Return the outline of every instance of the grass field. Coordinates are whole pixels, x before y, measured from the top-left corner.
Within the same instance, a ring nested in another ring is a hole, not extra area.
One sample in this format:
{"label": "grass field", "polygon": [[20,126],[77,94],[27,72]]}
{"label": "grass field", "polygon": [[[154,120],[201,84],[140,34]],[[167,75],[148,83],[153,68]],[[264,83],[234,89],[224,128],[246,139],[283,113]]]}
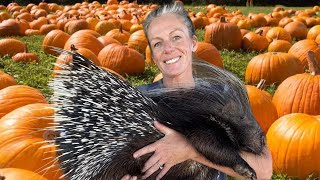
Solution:
{"label": "grass field", "polygon": [[[29,52],[32,52],[37,54],[39,58],[39,63],[16,63],[12,62],[11,58],[7,56],[0,58],[0,70],[1,70],[11,75],[16,79],[18,83],[22,85],[27,85],[39,89],[49,100],[52,93],[51,89],[48,86],[48,84],[52,78],[52,74],[53,64],[56,60],[56,57],[45,54],[41,49],[41,45],[44,37],[42,34],[41,36],[21,37],[12,37],[20,40],[26,43]],[[243,81],[246,67],[249,61],[255,56],[259,54],[258,52],[251,52],[241,51],[237,52],[233,51],[222,50],[220,51],[223,61],[225,69],[233,73]],[[151,83],[153,79],[160,71],[154,66],[146,66],[145,72],[143,74],[136,76],[127,76],[128,81],[135,86],[142,84]],[[264,13],[271,13],[274,7],[226,7],[231,11],[238,9],[242,11],[244,15],[250,12],[257,13],[261,12]],[[185,7],[194,11],[205,11],[205,6],[198,6],[194,7],[190,6]],[[197,30],[197,36],[199,41],[203,41],[204,37],[204,30]],[[292,179],[292,178],[282,175],[277,174],[273,176],[273,179]],[[276,88],[275,86],[271,86],[266,89],[272,94]],[[287,9],[293,9],[297,10],[302,9],[306,9],[306,7],[291,7]],[[4,39],[2,36],[0,39]]]}

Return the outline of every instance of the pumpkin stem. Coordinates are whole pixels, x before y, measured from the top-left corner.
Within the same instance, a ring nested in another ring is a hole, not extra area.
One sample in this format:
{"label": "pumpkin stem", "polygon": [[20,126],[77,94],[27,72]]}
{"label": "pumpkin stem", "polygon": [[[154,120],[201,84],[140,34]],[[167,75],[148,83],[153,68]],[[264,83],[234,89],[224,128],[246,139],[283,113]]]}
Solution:
{"label": "pumpkin stem", "polygon": [[220,18],[220,22],[221,22],[225,23],[226,21],[225,16],[221,16]]}
{"label": "pumpkin stem", "polygon": [[266,80],[265,79],[261,79],[257,86],[258,89],[263,90],[265,86]]}
{"label": "pumpkin stem", "polygon": [[309,69],[310,74],[313,75],[320,75],[320,69],[319,64],[317,60],[314,52],[312,51],[308,51],[308,55],[307,57]]}
{"label": "pumpkin stem", "polygon": [[73,51],[77,51],[78,50],[75,46],[74,44],[71,44],[70,48],[72,52]]}
{"label": "pumpkin stem", "polygon": [[133,15],[136,17],[138,24],[141,24],[140,20],[137,15],[138,14]]}
{"label": "pumpkin stem", "polygon": [[261,28],[257,33],[258,35],[262,36],[263,30]]}
{"label": "pumpkin stem", "polygon": [[5,180],[6,179],[5,176],[0,175],[0,180]]}
{"label": "pumpkin stem", "polygon": [[121,22],[119,25],[119,32],[122,33],[123,33],[123,28]]}

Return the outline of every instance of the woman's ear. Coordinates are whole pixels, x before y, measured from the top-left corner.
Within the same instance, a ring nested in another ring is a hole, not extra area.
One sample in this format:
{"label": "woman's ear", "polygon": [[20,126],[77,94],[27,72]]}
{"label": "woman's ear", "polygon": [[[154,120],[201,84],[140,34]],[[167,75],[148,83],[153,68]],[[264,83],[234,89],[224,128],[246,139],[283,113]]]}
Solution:
{"label": "woman's ear", "polygon": [[197,38],[195,35],[193,35],[192,40],[193,47],[192,48],[192,52],[195,52],[197,49],[198,45],[197,41],[198,43]]}

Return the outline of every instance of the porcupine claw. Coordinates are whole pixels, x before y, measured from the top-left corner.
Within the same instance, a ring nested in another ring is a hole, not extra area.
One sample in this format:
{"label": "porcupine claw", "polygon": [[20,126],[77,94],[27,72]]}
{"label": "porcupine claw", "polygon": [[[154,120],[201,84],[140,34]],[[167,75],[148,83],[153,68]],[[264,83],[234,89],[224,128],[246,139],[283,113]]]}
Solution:
{"label": "porcupine claw", "polygon": [[234,169],[236,172],[245,177],[252,180],[254,179],[258,179],[257,178],[255,171],[249,166],[245,167],[247,166],[243,166],[238,164],[238,165],[235,166]]}

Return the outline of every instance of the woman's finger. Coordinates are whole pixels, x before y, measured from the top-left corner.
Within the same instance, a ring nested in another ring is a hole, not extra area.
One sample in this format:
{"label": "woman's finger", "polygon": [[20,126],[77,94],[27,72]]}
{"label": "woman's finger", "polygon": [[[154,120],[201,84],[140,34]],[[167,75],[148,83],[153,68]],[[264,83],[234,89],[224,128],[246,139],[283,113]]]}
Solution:
{"label": "woman's finger", "polygon": [[144,155],[155,151],[157,149],[155,148],[156,144],[154,143],[151,144],[146,146],[140,149],[135,152],[134,152],[133,156],[134,158],[138,158]]}
{"label": "woman's finger", "polygon": [[164,134],[168,134],[172,132],[172,129],[171,129],[157,121],[154,121],[154,125],[156,128],[157,129]]}
{"label": "woman's finger", "polygon": [[155,163],[155,165],[154,163],[152,167],[148,169],[142,177],[144,179],[148,178],[148,177],[160,169],[161,169],[165,166],[163,166],[164,164],[159,161]]}
{"label": "woman's finger", "polygon": [[168,164],[164,164],[163,168],[159,174],[157,175],[156,180],[160,180],[170,169],[172,166]]}
{"label": "woman's finger", "polygon": [[155,152],[147,161],[144,166],[142,170],[142,172],[144,172],[148,170],[150,168],[160,160],[160,156]]}

